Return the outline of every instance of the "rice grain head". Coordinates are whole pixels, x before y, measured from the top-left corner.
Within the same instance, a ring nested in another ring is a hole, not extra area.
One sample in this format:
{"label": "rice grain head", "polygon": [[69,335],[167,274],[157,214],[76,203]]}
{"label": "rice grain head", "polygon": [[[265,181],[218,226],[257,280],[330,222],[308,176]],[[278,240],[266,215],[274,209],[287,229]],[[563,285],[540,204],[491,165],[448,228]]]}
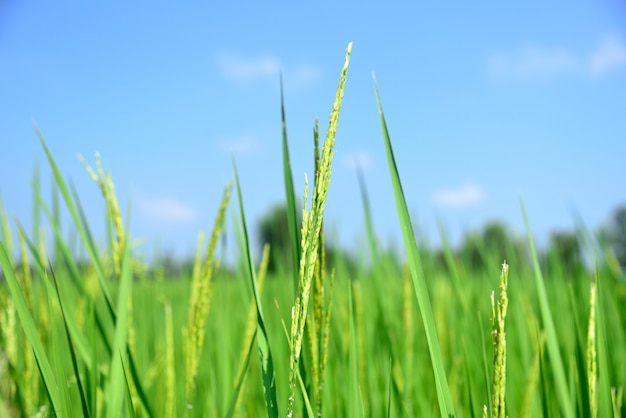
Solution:
{"label": "rice grain head", "polygon": [[506,418],[505,400],[506,390],[506,345],[505,322],[508,304],[507,288],[508,282],[508,271],[509,267],[505,261],[504,261],[500,278],[500,298],[496,305],[493,291],[491,296],[493,317],[492,318],[493,329],[494,349],[493,366],[494,364],[493,379],[492,404],[492,418]]}
{"label": "rice grain head", "polygon": [[329,186],[336,133],[352,46],[353,43],[349,43],[343,68],[342,67],[340,78],[325,140],[323,146],[321,160],[315,179],[315,187],[310,212],[306,208],[306,198],[308,186],[305,178],[305,191],[304,195],[301,256],[299,274],[299,288],[292,311],[292,322],[291,335],[292,347],[290,355],[289,392],[287,411],[287,416],[291,417],[293,413],[293,405],[295,398],[297,368],[299,361],[311,287],[318,255],[319,236],[321,231],[325,205]]}

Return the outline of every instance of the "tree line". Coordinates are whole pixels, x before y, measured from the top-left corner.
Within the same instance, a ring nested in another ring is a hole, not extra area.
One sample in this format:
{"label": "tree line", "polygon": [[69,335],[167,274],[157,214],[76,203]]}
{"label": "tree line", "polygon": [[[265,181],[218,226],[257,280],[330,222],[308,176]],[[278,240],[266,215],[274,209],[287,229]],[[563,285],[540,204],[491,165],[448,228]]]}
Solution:
{"label": "tree line", "polygon": [[[623,278],[626,271],[626,204],[614,210],[607,223],[591,234],[581,230],[552,230],[546,245],[539,254],[542,269],[549,274],[556,274],[574,278],[594,270],[596,261],[609,269],[610,273]],[[493,220],[488,222],[480,229],[466,233],[457,248],[434,248],[418,243],[426,272],[449,272],[453,264],[472,274],[493,271],[505,260],[511,265],[531,267],[532,263],[525,235],[516,235],[503,221]],[[286,207],[281,203],[270,208],[255,225],[257,241],[257,254],[261,254],[263,246],[268,243],[271,249],[268,269],[269,275],[280,276],[293,273]],[[356,278],[363,274],[367,269],[369,254],[354,254],[337,245],[327,238],[325,247],[326,264],[329,269],[334,268]],[[143,263],[143,273],[150,277],[162,280],[183,277],[190,274],[193,268],[193,259],[180,259],[170,253],[163,253],[150,265]],[[395,246],[379,249],[379,257],[394,264],[396,269],[402,269],[401,242]],[[237,277],[239,267],[222,264],[221,271],[223,276]],[[222,242],[222,253],[226,253],[226,243]],[[87,270],[87,263],[78,261]]]}
{"label": "tree line", "polygon": [[[597,247],[596,257],[613,264],[613,271],[617,267],[623,271],[626,267],[626,205],[618,207],[611,215],[609,222],[594,233],[593,237],[585,236],[585,230],[556,230],[551,232],[546,247],[540,252],[540,261],[546,272],[564,274],[570,277],[575,277],[594,267],[587,250],[591,244]],[[476,272],[484,271],[488,266],[497,266],[505,259],[512,263],[530,266],[531,262],[526,236],[516,236],[504,222],[496,220],[485,223],[482,229],[465,234],[458,248],[448,249],[453,258],[467,269]],[[266,243],[271,244],[272,252],[268,270],[273,273],[292,270],[286,206],[279,204],[269,209],[259,221],[256,227],[259,249]],[[329,267],[339,264],[355,273],[360,262],[355,255],[331,243],[326,249]],[[429,248],[422,246],[421,250],[429,260],[433,268],[449,268],[450,259],[446,259],[446,248]],[[400,257],[392,247],[386,251],[390,257],[400,263]]]}

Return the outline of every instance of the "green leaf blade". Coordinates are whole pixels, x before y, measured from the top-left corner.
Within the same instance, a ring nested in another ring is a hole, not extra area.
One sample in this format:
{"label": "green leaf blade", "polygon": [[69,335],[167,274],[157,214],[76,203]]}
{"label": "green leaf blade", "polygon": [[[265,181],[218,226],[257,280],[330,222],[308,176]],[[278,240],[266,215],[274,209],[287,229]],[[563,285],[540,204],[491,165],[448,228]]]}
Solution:
{"label": "green leaf blade", "polygon": [[572,418],[575,416],[574,409],[574,405],[570,397],[563,361],[561,355],[557,337],[555,325],[548,300],[543,275],[541,271],[531,232],[525,207],[523,201],[521,201],[521,207],[525,224],[529,246],[531,254],[534,272],[536,290],[544,328],[547,348],[551,361],[552,371],[554,376],[556,388],[556,394],[561,412],[565,418]]}
{"label": "green leaf blade", "polygon": [[242,250],[247,275],[251,281],[255,302],[257,309],[257,321],[258,325],[257,340],[261,362],[263,386],[267,412],[269,418],[278,418],[278,412],[276,382],[272,356],[261,303],[260,294],[257,287],[256,274],[251,253],[241,189],[237,168],[233,157],[233,165],[238,198],[240,215],[242,226],[242,231],[241,235],[243,247]]}
{"label": "green leaf blade", "polygon": [[26,301],[23,295],[16,277],[15,272],[4,244],[0,242],[0,265],[2,268],[21,323],[22,327],[35,356],[45,387],[50,399],[54,413],[58,415],[62,415],[68,411],[63,411],[64,399],[52,368],[47,356],[40,338],[33,318],[27,307]]}
{"label": "green leaf blade", "polygon": [[407,256],[407,261],[409,265],[420,312],[423,321],[434,373],[440,412],[442,417],[454,416],[454,410],[450,390],[448,385],[442,356],[436,330],[434,317],[426,285],[424,280],[421,262],[410,217],[398,171],[382,106],[376,82],[374,80],[377,101],[382,129],[383,136],[394,195]]}

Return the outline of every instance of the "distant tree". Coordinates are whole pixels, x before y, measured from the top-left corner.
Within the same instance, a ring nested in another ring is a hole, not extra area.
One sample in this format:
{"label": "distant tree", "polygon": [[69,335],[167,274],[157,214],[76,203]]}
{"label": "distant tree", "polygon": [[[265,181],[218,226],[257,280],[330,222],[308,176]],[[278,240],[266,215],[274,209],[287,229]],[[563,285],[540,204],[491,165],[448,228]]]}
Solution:
{"label": "distant tree", "polygon": [[[287,208],[285,204],[276,204],[258,221],[257,229],[259,244],[261,249],[265,243],[270,243],[270,257],[268,267],[268,272],[276,272],[282,269],[292,269],[291,262],[291,247],[290,236],[288,226]],[[300,225],[299,219],[297,224]]]}
{"label": "distant tree", "polygon": [[561,268],[563,273],[570,277],[582,269],[583,265],[581,246],[579,238],[576,233],[568,231],[556,231],[551,233],[547,253],[548,269],[553,272],[557,267],[557,263]]}
{"label": "distant tree", "polygon": [[485,261],[481,244],[481,239],[479,234],[474,232],[475,233],[466,234],[459,250],[459,256],[463,264],[468,268],[474,271],[481,270],[484,266]]}
{"label": "distant tree", "polygon": [[[287,207],[283,204],[277,204],[272,207],[260,220],[257,225],[258,238],[260,247],[267,243],[271,246],[271,255],[268,264],[268,271],[274,273],[283,270],[292,271],[291,260],[291,242],[288,228]],[[332,244],[326,234],[325,250],[326,248],[326,269],[329,273],[332,267],[343,273],[355,274],[357,270],[358,264],[354,257],[339,246]],[[300,215],[298,221],[298,226],[302,225]]]}
{"label": "distant tree", "polygon": [[460,249],[460,256],[463,262],[473,270],[477,271],[485,268],[489,266],[497,268],[506,259],[509,264],[526,262],[525,248],[523,242],[517,240],[507,226],[501,221],[494,220],[487,223],[480,232],[471,233],[465,236]]}

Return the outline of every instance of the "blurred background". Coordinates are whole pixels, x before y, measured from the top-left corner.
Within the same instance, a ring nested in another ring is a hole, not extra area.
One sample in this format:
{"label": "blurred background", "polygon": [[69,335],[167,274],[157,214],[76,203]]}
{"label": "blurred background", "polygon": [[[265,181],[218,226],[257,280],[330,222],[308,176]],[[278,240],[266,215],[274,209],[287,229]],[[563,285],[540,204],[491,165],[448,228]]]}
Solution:
{"label": "blurred background", "polygon": [[[144,252],[181,260],[193,254],[198,230],[210,230],[224,186],[233,178],[231,155],[237,160],[250,230],[256,242],[262,238],[264,224],[280,211],[284,196],[281,156],[280,77],[282,73],[291,159],[297,193],[302,194],[305,173],[313,175],[313,125],[317,116],[324,134],[348,41],[355,42],[340,120],[326,218],[328,241],[355,255],[367,247],[356,167],[361,167],[371,201],[374,226],[383,247],[403,247],[384,152],[372,76],[375,72],[405,192],[421,240],[439,247],[438,219],[455,247],[463,247],[471,237],[499,233],[524,234],[520,197],[524,200],[534,235],[542,248],[548,248],[559,235],[569,237],[582,221],[590,230],[624,238],[626,194],[626,3],[616,0],[553,2],[528,1],[518,5],[496,3],[402,4],[317,2],[313,4],[121,2],[103,4],[0,1],[0,193],[9,216],[15,216],[29,229],[33,219],[31,183],[38,165],[45,197],[50,195],[51,174],[34,129],[37,125],[66,177],[75,184],[96,237],[105,240],[104,203],[99,190],[76,158],[79,153],[93,166],[96,151],[113,178],[122,208],[132,205],[131,236],[145,240]],[[617,256],[626,261],[625,247],[614,246]]]}

